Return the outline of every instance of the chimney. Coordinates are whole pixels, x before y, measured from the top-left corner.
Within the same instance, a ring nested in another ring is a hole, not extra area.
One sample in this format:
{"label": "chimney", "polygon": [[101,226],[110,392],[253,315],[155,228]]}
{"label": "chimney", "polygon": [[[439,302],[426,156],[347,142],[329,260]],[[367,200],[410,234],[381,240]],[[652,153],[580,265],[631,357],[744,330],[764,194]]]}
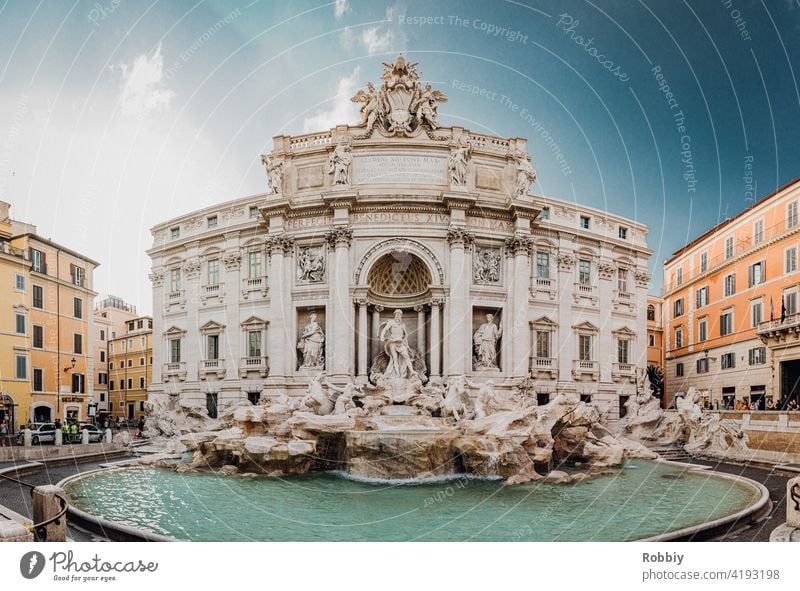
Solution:
{"label": "chimney", "polygon": [[10,216],[10,209],[11,205],[8,203],[0,200],[0,223],[8,223]]}

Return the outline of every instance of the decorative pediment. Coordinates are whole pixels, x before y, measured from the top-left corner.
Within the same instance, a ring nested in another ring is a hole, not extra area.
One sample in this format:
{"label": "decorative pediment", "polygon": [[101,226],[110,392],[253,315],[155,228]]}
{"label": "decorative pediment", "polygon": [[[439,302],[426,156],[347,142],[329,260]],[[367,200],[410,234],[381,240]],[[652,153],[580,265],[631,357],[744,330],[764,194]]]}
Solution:
{"label": "decorative pediment", "polygon": [[225,329],[225,325],[219,323],[213,320],[210,320],[201,326],[199,330],[202,334],[220,332]]}
{"label": "decorative pediment", "polygon": [[622,338],[631,339],[636,337],[637,333],[626,326],[619,329],[613,330],[612,333],[616,338]]}
{"label": "decorative pediment", "polygon": [[573,326],[573,329],[579,332],[591,333],[595,333],[599,332],[599,328],[587,320],[583,322]]}
{"label": "decorative pediment", "polygon": [[186,334],[186,330],[179,328],[175,326],[172,326],[162,334],[167,337],[180,337]]}
{"label": "decorative pediment", "polygon": [[29,308],[23,304],[17,304],[13,306],[14,310],[19,313],[27,313],[29,310]]}
{"label": "decorative pediment", "polygon": [[256,316],[251,316],[246,320],[241,323],[241,327],[245,329],[262,329],[267,326],[269,322],[260,318]]}
{"label": "decorative pediment", "polygon": [[543,316],[535,320],[530,321],[530,325],[533,329],[542,330],[553,330],[557,328],[558,324],[546,316]]}

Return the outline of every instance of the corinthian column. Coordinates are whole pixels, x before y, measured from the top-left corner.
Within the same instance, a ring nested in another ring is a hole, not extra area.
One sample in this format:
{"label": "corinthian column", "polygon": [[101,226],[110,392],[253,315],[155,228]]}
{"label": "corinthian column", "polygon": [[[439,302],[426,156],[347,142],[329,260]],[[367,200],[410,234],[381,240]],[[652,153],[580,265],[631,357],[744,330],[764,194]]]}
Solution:
{"label": "corinthian column", "polygon": [[440,311],[441,301],[437,299],[431,300],[430,343],[430,377],[440,376],[440,360],[441,356],[440,349]]}
{"label": "corinthian column", "polygon": [[358,376],[360,382],[367,382],[368,332],[368,325],[367,302],[366,298],[358,300],[358,316],[359,320],[358,327]]}
{"label": "corinthian column", "polygon": [[284,303],[288,298],[289,291],[285,281],[285,253],[292,248],[293,239],[283,234],[269,236],[267,242],[267,248],[270,253],[270,323],[268,331],[270,379],[277,381],[283,381],[290,372],[289,368],[292,362],[293,347],[288,346],[292,343],[287,331],[291,325],[284,309]]}
{"label": "corinthian column", "polygon": [[333,328],[332,333],[333,337],[331,345],[328,350],[331,354],[332,360],[331,369],[333,379],[344,380],[350,376],[352,369],[350,354],[354,337],[354,329],[351,320],[353,306],[349,295],[349,251],[352,238],[352,229],[348,226],[337,226],[326,234],[326,239],[335,250],[329,299]]}
{"label": "corinthian column", "polygon": [[473,237],[465,227],[451,226],[448,230],[447,238],[450,248],[449,258],[450,280],[450,295],[447,308],[447,329],[445,337],[447,344],[447,358],[445,364],[444,373],[449,376],[465,375],[468,366],[467,362],[471,357],[471,345],[467,335],[471,327],[471,312],[468,308],[468,294],[470,275],[466,260],[466,246],[473,241]]}
{"label": "corinthian column", "polygon": [[425,339],[425,313],[424,306],[420,305],[421,306],[415,306],[414,310],[417,312],[417,350],[421,358],[424,360],[426,352]]}
{"label": "corinthian column", "polygon": [[526,235],[519,233],[506,240],[506,247],[514,256],[513,264],[514,272],[511,279],[513,293],[511,322],[503,322],[506,333],[511,329],[512,353],[513,362],[511,368],[513,378],[522,378],[528,374],[529,367],[530,348],[528,318],[528,295],[529,287],[531,239]]}

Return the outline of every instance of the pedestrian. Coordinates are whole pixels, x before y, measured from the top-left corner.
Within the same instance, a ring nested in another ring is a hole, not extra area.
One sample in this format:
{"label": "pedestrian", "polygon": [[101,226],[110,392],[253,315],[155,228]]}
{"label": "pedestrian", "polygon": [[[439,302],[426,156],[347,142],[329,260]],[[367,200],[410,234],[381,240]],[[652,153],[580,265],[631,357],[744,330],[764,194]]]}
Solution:
{"label": "pedestrian", "polygon": [[9,436],[8,423],[4,417],[0,423],[0,446],[4,447],[10,444],[8,440]]}
{"label": "pedestrian", "polygon": [[143,431],[145,423],[145,419],[144,416],[141,416],[138,422],[138,430],[137,437],[141,438],[142,436],[143,438]]}

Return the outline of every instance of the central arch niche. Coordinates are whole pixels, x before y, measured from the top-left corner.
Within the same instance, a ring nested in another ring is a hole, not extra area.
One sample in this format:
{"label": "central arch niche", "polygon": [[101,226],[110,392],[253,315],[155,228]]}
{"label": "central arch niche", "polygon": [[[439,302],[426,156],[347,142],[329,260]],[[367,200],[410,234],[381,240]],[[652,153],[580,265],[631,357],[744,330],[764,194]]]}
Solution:
{"label": "central arch niche", "polygon": [[393,251],[384,255],[373,265],[368,274],[367,281],[371,294],[380,299],[397,298],[402,300],[413,299],[427,293],[432,281],[431,273],[426,264],[416,256],[408,252]]}

